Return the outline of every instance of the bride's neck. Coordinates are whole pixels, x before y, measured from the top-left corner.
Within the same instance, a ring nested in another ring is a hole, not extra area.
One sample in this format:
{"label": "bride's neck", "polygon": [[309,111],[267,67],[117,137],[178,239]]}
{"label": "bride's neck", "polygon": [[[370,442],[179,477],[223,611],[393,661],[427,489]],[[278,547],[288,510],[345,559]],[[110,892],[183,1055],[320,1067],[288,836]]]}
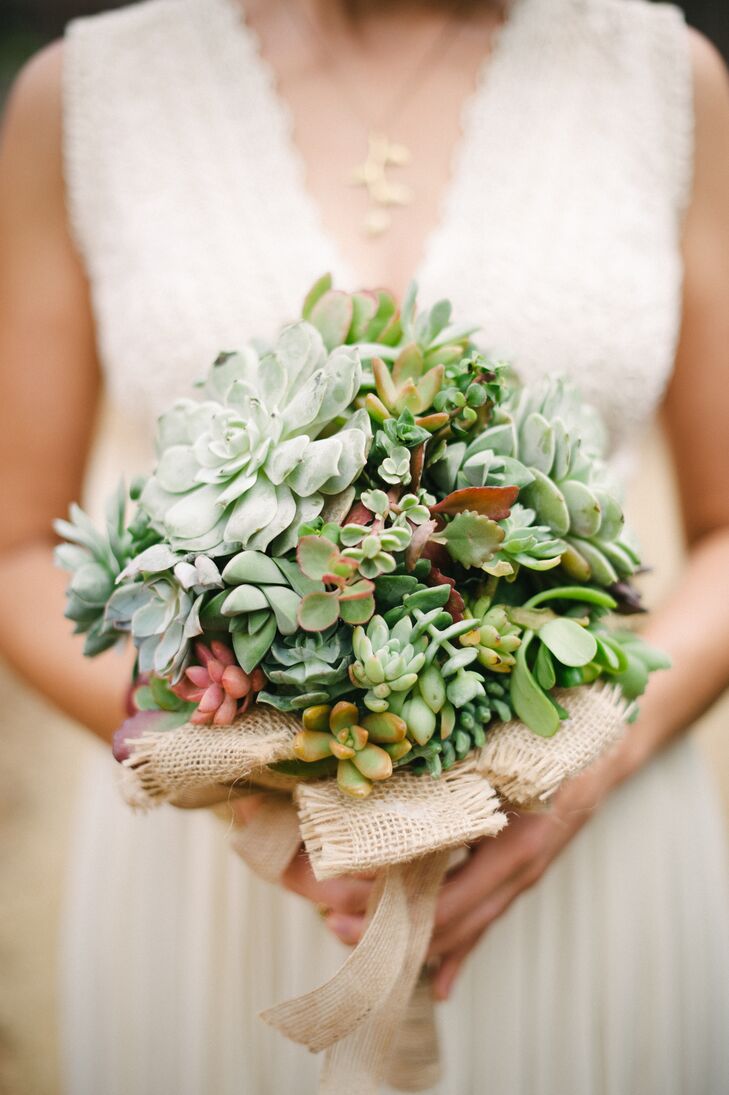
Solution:
{"label": "bride's neck", "polygon": [[503,6],[502,0],[275,0],[279,3],[299,8],[301,15],[318,28],[319,34],[332,41],[356,38],[360,47],[380,50],[389,43],[402,42],[402,35],[428,37],[439,32],[443,25],[453,19],[478,23],[490,24],[498,20]]}

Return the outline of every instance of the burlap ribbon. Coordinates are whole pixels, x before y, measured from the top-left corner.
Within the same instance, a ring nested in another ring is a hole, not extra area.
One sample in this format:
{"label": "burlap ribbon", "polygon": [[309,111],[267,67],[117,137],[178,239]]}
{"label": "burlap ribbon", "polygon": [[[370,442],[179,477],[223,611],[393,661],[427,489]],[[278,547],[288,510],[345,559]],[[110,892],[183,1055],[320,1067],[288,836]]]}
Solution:
{"label": "burlap ribbon", "polygon": [[325,1055],[320,1090],[323,1095],[374,1095],[384,1078],[401,1090],[422,1091],[436,1083],[439,1070],[433,1008],[423,964],[432,930],[436,896],[453,849],[488,835],[496,835],[507,822],[495,790],[521,807],[542,804],[566,778],[576,775],[615,742],[624,728],[627,706],[616,689],[595,686],[562,693],[558,698],[571,714],[554,739],[539,738],[517,721],[491,729],[484,748],[436,780],[401,772],[375,787],[367,800],[354,800],[342,795],[334,781],[297,782],[273,772],[266,766],[290,757],[297,721],[270,708],[257,707],[232,727],[217,729],[189,725],[130,742],[131,755],[125,763],[122,790],[130,804],[144,809],[166,801],[181,806],[209,805],[266,786],[264,800],[248,825],[232,829],[231,844],[253,869],[271,882],[279,878],[302,839],[318,880],[365,871],[378,871],[364,936],[334,977],[314,991],[263,1012],[263,1018],[291,1039]]}

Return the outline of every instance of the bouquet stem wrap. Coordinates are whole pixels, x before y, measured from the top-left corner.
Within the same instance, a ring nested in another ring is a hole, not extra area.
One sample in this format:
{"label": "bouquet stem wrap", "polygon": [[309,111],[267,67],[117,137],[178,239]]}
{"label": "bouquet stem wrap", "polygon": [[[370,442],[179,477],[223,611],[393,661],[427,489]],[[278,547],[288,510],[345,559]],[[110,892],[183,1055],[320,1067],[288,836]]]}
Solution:
{"label": "bouquet stem wrap", "polygon": [[437,1082],[438,1067],[433,1008],[423,964],[433,927],[436,897],[453,850],[486,835],[495,835],[508,823],[497,792],[521,806],[539,805],[566,779],[586,767],[615,742],[623,730],[628,707],[615,688],[597,686],[564,692],[559,698],[572,715],[555,738],[541,739],[516,721],[492,728],[484,748],[435,780],[401,771],[375,786],[369,798],[356,801],[342,794],[333,780],[300,781],[272,775],[267,765],[290,758],[297,720],[260,705],[231,727],[216,729],[187,725],[173,731],[151,733],[131,742],[121,787],[130,805],[146,808],[166,802],[184,806],[213,804],[266,785],[264,802],[247,825],[233,831],[232,844],[253,869],[272,882],[278,878],[303,840],[318,880],[364,871],[378,871],[364,936],[336,974],[320,988],[264,1011],[262,1018],[292,1040],[325,1054],[320,1095],[373,1095],[385,1079],[402,1090],[421,1091]]}

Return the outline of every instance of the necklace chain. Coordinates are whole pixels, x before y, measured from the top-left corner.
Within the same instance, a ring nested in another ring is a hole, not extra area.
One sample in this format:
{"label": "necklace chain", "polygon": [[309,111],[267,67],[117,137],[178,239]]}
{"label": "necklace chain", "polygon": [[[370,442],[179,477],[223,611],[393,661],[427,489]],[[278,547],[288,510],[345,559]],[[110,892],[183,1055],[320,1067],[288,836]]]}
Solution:
{"label": "necklace chain", "polygon": [[310,37],[317,41],[322,52],[330,57],[332,73],[339,72],[340,78],[329,77],[347,101],[350,111],[364,127],[367,133],[367,157],[349,172],[346,183],[366,189],[369,207],[362,226],[365,234],[371,237],[379,236],[392,225],[391,207],[409,205],[415,197],[410,186],[389,177],[389,168],[403,167],[411,162],[411,151],[405,144],[391,140],[385,132],[402,114],[433,68],[431,61],[441,61],[456,38],[460,25],[458,17],[464,5],[457,0],[439,32],[374,121],[369,117],[353,82],[341,78],[342,69],[335,53],[319,28],[299,0],[284,0],[284,5],[291,14],[294,8],[300,25],[305,26]]}

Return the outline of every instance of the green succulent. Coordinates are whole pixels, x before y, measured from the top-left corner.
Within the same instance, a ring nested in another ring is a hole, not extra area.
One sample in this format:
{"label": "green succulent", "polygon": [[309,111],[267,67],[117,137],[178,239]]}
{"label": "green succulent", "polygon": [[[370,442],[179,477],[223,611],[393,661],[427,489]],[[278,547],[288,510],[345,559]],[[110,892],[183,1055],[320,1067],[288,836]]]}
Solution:
{"label": "green succulent", "polygon": [[359,573],[365,578],[373,579],[382,574],[392,573],[396,569],[397,561],[392,553],[404,551],[411,541],[410,528],[397,525],[383,528],[376,533],[369,527],[350,523],[342,528],[340,538],[344,548],[342,556],[355,562]]}
{"label": "green succulent", "polygon": [[296,544],[298,526],[322,512],[325,497],[340,493],[352,484],[364,467],[372,434],[366,411],[347,411],[360,387],[361,367],[356,351],[342,346],[327,356],[319,331],[306,322],[285,327],[271,350],[260,357],[251,349],[218,357],[201,389],[204,401],[180,400],[159,421],[157,439],[158,465],[142,491],[140,503],[173,550],[227,554],[240,547],[283,554]]}
{"label": "green succulent", "polygon": [[501,363],[490,361],[479,353],[472,353],[447,365],[443,385],[433,401],[435,412],[446,412],[448,416],[447,430],[439,434],[439,438],[465,436],[476,427],[484,428],[490,420],[493,406],[501,402],[503,397],[503,377],[506,367]]}
{"label": "green succulent", "polygon": [[512,521],[512,551],[500,548],[499,560],[511,560],[534,569],[547,569],[554,565],[560,539],[565,543],[560,562],[569,575],[580,581],[609,585],[635,572],[639,557],[623,532],[624,515],[607,477],[602,459],[604,438],[595,418],[582,407],[577,390],[562,380],[546,382],[532,390],[520,390],[494,413],[491,424],[471,442],[459,441],[447,446],[429,469],[429,475],[440,490],[478,486],[514,484],[520,487],[520,499],[534,515],[535,541],[530,540],[524,523],[519,531]]}
{"label": "green succulent", "polygon": [[[393,710],[416,728],[414,735],[417,741],[434,733],[436,724],[435,716],[446,701],[455,708],[484,693],[481,675],[466,668],[477,658],[477,651],[455,647],[454,642],[473,626],[470,620],[454,621],[444,607],[452,593],[449,585],[424,588],[404,595],[400,605],[381,616],[374,617],[367,629],[357,628],[352,639],[355,661],[349,671],[353,684],[366,690],[365,705],[373,711]],[[431,693],[423,694],[419,679],[430,682]]]}
{"label": "green succulent", "polygon": [[567,547],[565,541],[556,537],[549,526],[536,524],[537,512],[516,502],[512,507],[511,513],[499,524],[505,536],[498,550],[488,564],[483,567],[486,572],[499,576],[509,576],[519,565],[535,571],[551,570],[559,566]]}
{"label": "green succulent", "polygon": [[317,587],[314,583],[307,583],[294,565],[285,560],[272,558],[259,551],[245,550],[231,558],[222,572],[222,580],[228,588],[211,600],[203,613],[202,620],[207,630],[221,628],[230,630],[236,657],[242,668],[249,673],[258,665],[269,649],[277,634],[292,636],[297,629],[297,611],[302,598],[302,591]]}
{"label": "green succulent", "polygon": [[331,274],[326,274],[315,283],[308,293],[303,304],[302,317],[316,327],[328,349],[344,344],[374,344],[382,348],[396,345],[402,337],[402,331],[396,298],[387,290],[361,291],[350,294],[333,289]]}
{"label": "green succulent", "polygon": [[391,367],[382,358],[376,357],[372,360],[372,371],[377,393],[369,393],[365,399],[365,407],[376,422],[383,423],[390,418],[396,417],[406,410],[415,416],[415,423],[429,431],[437,430],[448,423],[448,416],[445,412],[424,414],[433,404],[434,400],[442,385],[445,373],[444,364],[439,364],[427,367],[424,355],[417,345],[412,344],[403,349]]}
{"label": "green succulent", "polygon": [[303,727],[293,740],[293,750],[297,758],[306,764],[319,763],[332,757],[337,759],[337,782],[343,792],[353,797],[362,798],[370,795],[373,781],[387,780],[393,773],[393,758],[400,759],[410,750],[410,743],[405,740],[406,727],[402,719],[390,713],[370,713],[361,720],[358,707],[353,703],[341,701],[332,707],[328,705],[316,705],[305,710],[302,719]]}
{"label": "green succulent", "polygon": [[499,682],[486,679],[484,681],[485,694],[453,710],[453,718],[444,721],[439,732],[430,737],[424,744],[415,744],[411,752],[398,763],[406,765],[416,774],[427,772],[436,778],[464,759],[474,750],[484,746],[489,725],[495,719],[505,723],[513,717],[508,700],[508,691]]}
{"label": "green succulent", "polygon": [[203,632],[199,616],[207,593],[195,586],[186,589],[173,574],[156,574],[139,581],[133,581],[119,585],[109,599],[106,607],[105,624],[119,632],[128,632],[137,649],[139,672],[154,673],[175,683],[181,678],[189,659],[191,641]]}
{"label": "green succulent", "polygon": [[442,364],[446,366],[461,359],[470,347],[470,339],[477,329],[476,325],[451,322],[451,303],[445,299],[437,302],[429,309],[417,314],[417,283],[410,283],[400,311],[394,295],[385,290],[361,291],[350,294],[332,289],[332,276],[328,274],[318,280],[308,292],[303,305],[302,316],[319,331],[326,346],[330,349],[342,344],[356,345],[364,362],[377,357],[392,363],[407,348],[414,346],[423,356],[425,369]]}
{"label": "green succulent", "polygon": [[266,677],[278,687],[274,693],[264,692],[259,694],[259,702],[264,702],[283,710],[297,710],[324,703],[351,689],[347,668],[353,660],[351,633],[348,627],[336,625],[320,633],[305,633],[299,630],[290,635],[276,638],[262,663]]}
{"label": "green succulent", "polygon": [[365,623],[372,617],[375,609],[374,591],[376,586],[372,580],[359,574],[358,561],[341,553],[337,543],[326,535],[305,535],[299,542],[297,552],[298,567],[302,578],[334,588],[330,590],[317,588],[305,593],[297,612],[298,625],[306,632],[321,632],[332,626],[340,619],[352,626]]}
{"label": "green succulent", "polygon": [[462,646],[476,649],[478,662],[492,673],[510,673],[515,663],[514,653],[521,644],[521,628],[512,622],[506,609],[501,605],[485,607],[480,601],[476,601],[471,608],[466,609],[465,616],[473,621],[474,629],[460,636],[460,642]]}
{"label": "green succulent", "polygon": [[349,674],[353,685],[366,691],[363,701],[368,709],[375,712],[385,712],[388,707],[388,700],[393,692],[408,692],[415,684],[425,661],[425,650],[428,640],[413,634],[414,629],[411,619],[405,615],[391,630],[382,616],[374,616],[366,628],[358,627],[354,629],[352,643],[355,660],[349,668]]}
{"label": "green succulent", "polygon": [[600,673],[610,677],[620,685],[623,694],[627,699],[634,700],[643,694],[648,683],[650,673],[658,670],[670,668],[672,660],[661,651],[646,642],[638,633],[626,630],[609,630],[598,625],[589,628],[597,642],[597,652],[593,663],[587,667],[589,680],[590,672],[598,668]]}
{"label": "green succulent", "polygon": [[396,484],[407,485],[411,480],[411,453],[407,447],[391,442],[383,432],[382,446],[387,454],[377,468],[377,476],[384,482],[392,485]]}
{"label": "green succulent", "polygon": [[54,557],[57,565],[73,574],[67,590],[66,618],[75,622],[74,633],[85,635],[84,654],[92,657],[112,647],[119,639],[119,631],[105,619],[106,604],[114,591],[117,579],[133,553],[134,547],[132,537],[125,527],[126,494],[121,483],[107,504],[105,529],[102,533],[75,503],[70,508],[70,521],[58,520],[54,522],[54,530],[69,542],[56,546]]}

